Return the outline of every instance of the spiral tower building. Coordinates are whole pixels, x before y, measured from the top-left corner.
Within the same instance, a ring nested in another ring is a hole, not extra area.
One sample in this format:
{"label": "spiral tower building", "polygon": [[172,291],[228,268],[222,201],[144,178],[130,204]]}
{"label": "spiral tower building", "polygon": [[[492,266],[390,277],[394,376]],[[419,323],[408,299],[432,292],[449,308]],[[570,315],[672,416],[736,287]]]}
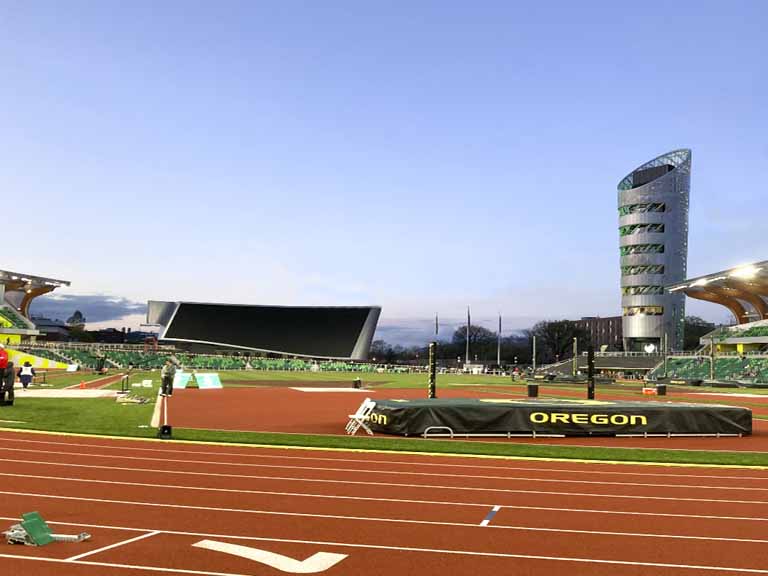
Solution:
{"label": "spiral tower building", "polygon": [[666,340],[670,349],[679,350],[683,348],[684,294],[666,292],[664,287],[684,280],[686,276],[691,153],[690,149],[679,149],[660,156],[640,166],[620,181],[618,191],[622,305],[624,350],[629,351],[660,352]]}

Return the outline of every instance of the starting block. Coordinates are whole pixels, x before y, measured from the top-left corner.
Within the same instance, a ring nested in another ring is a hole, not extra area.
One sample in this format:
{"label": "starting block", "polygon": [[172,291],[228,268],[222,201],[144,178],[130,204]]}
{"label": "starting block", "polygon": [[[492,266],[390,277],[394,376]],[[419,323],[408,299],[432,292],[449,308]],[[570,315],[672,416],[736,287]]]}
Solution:
{"label": "starting block", "polygon": [[85,532],[75,535],[67,535],[53,534],[51,529],[43,519],[38,512],[30,512],[22,515],[22,522],[11,526],[8,530],[2,533],[6,536],[7,544],[16,544],[34,546],[41,546],[49,544],[53,542],[82,542],[90,539],[91,535]]}
{"label": "starting block", "polygon": [[643,395],[657,395],[657,389],[654,387],[643,387],[642,390]]}

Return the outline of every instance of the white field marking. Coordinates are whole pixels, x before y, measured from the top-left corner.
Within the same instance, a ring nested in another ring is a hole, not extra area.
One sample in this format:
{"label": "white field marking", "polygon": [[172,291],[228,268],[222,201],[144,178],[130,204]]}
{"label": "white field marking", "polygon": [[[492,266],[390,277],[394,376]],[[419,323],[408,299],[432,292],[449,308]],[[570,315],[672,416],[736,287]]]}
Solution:
{"label": "white field marking", "polygon": [[[0,476],[4,476],[91,483],[118,484],[125,487],[125,484],[176,489],[244,493],[264,495],[343,500],[383,502],[450,506],[459,507],[488,507],[491,503],[480,503],[391,498],[288,492],[257,490],[249,490],[185,486],[144,484],[121,481],[96,480],[84,478],[40,476],[25,474],[0,473]],[[664,513],[578,508],[567,508],[517,505],[504,503],[503,507],[512,509],[560,512],[659,517],[697,519],[726,520],[768,522],[768,517],[752,517]],[[223,474],[211,474],[188,472],[178,472],[182,474],[231,477]],[[100,467],[104,469],[117,470],[134,470],[132,469]],[[164,472],[160,470],[144,470],[148,472]],[[0,518],[6,520],[14,520],[14,518]]]}
{"label": "white field marking", "polygon": [[25,423],[25,421],[9,420],[0,420],[0,423]]}
{"label": "white field marking", "polygon": [[[217,467],[226,466],[234,466],[239,467],[331,472],[396,475],[405,476],[445,477],[445,473],[427,472],[414,472],[343,468],[319,467],[227,462],[218,461],[194,460],[99,454],[59,451],[47,451],[48,454],[53,454],[94,458],[108,458],[126,460],[155,461],[189,464],[197,464],[212,465]],[[640,483],[560,479],[549,479],[526,477],[520,477],[481,475],[454,474],[450,476],[466,479],[519,481],[531,481],[543,483],[604,485],[661,488],[678,488],[716,490],[759,491],[768,491],[768,487],[764,488],[756,487],[722,486],[675,484]],[[0,451],[31,452],[39,455],[38,450],[16,448],[0,447]]]}
{"label": "white field marking", "polygon": [[[112,504],[190,510],[198,510],[231,513],[240,513],[270,516],[281,516],[338,520],[440,526],[479,528],[479,524],[458,522],[447,522],[411,519],[400,519],[377,517],[366,517],[263,510],[184,505],[164,503],[118,500],[57,495],[0,491],[0,494],[15,496]],[[768,544],[768,539],[746,539],[670,534],[637,533],[534,527],[501,525],[487,526],[494,529],[569,534],[577,534],[626,537],[726,542],[735,543],[747,543]]]}
{"label": "white field marking", "polygon": [[[441,549],[436,549],[352,543],[275,538],[238,535],[166,530],[157,530],[158,533],[173,535],[212,538],[232,539],[250,541],[316,545],[379,550],[436,553],[489,557],[501,557],[559,560],[579,562],[612,563],[638,565],[646,565],[627,561],[592,560],[588,559],[549,557],[533,557],[500,553]],[[51,521],[47,521],[49,524],[126,531],[144,532],[155,531],[147,528],[123,527],[104,525],[90,525],[86,524]],[[50,559],[24,556],[0,555],[0,557],[10,557],[20,559],[42,560],[46,561]],[[680,565],[652,564],[653,566],[687,568],[699,568],[698,566]],[[724,568],[727,570],[754,572],[756,569]],[[723,568],[704,567],[704,569],[714,570]],[[5,520],[15,520],[18,518],[1,518]],[[756,573],[768,573],[768,570],[764,570]],[[223,576],[238,576],[240,575],[228,574]],[[63,562],[65,560],[54,560]]]}
{"label": "white field marking", "polygon": [[[114,382],[108,382],[101,386],[96,388],[101,388],[112,384],[119,381],[119,378],[115,378],[118,376],[122,377],[123,373],[118,374],[110,375],[88,381],[85,382],[86,386],[105,380],[114,379]],[[78,389],[81,383],[77,383],[63,388],[61,388],[65,390],[72,389]]]}
{"label": "white field marking", "polygon": [[302,561],[283,555],[251,547],[209,540],[203,540],[191,545],[195,547],[215,551],[236,556],[267,565],[283,572],[298,574],[307,574],[323,572],[345,559],[349,555],[323,552],[318,552]]}
{"label": "white field marking", "polygon": [[432,490],[437,489],[482,492],[490,492],[516,494],[529,494],[563,496],[574,496],[596,498],[609,498],[693,502],[749,504],[768,504],[768,501],[754,500],[739,500],[704,498],[694,498],[651,496],[565,492],[496,488],[397,483],[390,482],[357,481],[337,479],[322,479],[270,476],[248,475],[237,475],[218,473],[210,473],[183,471],[143,469],[108,466],[85,465],[53,462],[42,462],[7,459],[3,462],[12,462],[28,464],[37,464],[76,467],[96,468],[111,470],[121,470],[139,472],[154,472],[170,474],[193,475],[232,478],[241,478],[274,481],[285,481],[330,484],[415,488]]}
{"label": "white field marking", "polygon": [[[431,553],[477,557],[554,561],[579,563],[662,568],[685,569],[704,571],[715,571],[756,574],[768,574],[768,570],[763,569],[662,563],[658,563],[571,557],[564,557],[485,552],[461,550],[424,548],[345,543],[321,541],[250,537],[249,540],[298,544],[303,544],[404,552]],[[69,562],[62,559],[49,558],[7,554],[0,554],[0,558],[57,563],[106,567],[172,573],[191,574],[201,576],[253,576],[240,574],[202,571],[134,565],[86,561]],[[176,532],[166,532],[174,534],[184,534]],[[225,534],[224,538],[234,538]]]}
{"label": "white field marking", "polygon": [[160,531],[153,531],[148,533],[129,539],[112,544],[104,547],[67,558],[66,561],[72,562],[93,555],[131,543],[154,536],[155,535],[160,534]]}
{"label": "white field marking", "polygon": [[0,554],[0,558],[47,562],[61,564],[78,565],[137,570],[156,572],[179,574],[188,574],[198,576],[252,576],[243,574],[204,571],[147,566],[87,561],[69,561],[65,559],[61,559],[5,554]]}
{"label": "white field marking", "polygon": [[715,393],[699,392],[694,395],[716,396],[725,397],[750,398],[759,398],[768,399],[768,396],[764,394],[735,393],[731,394],[725,393]]}
{"label": "white field marking", "polygon": [[[463,464],[411,461],[317,457],[222,452],[183,450],[184,451],[166,449],[120,446],[111,446],[104,444],[84,444],[0,437],[0,442],[21,442],[39,444],[67,446],[74,446],[80,448],[103,448],[111,450],[118,450],[201,455],[272,459],[282,459],[308,461],[350,462],[368,464],[388,464],[412,466],[483,469],[505,471],[547,472],[598,475],[639,476],[685,478],[697,478],[739,480],[768,480],[768,476],[759,477],[751,476],[735,476],[665,473],[635,472],[624,472],[600,470],[569,468],[546,468],[515,466],[494,466],[474,464]],[[639,464],[632,462],[594,461],[593,464],[601,464],[611,466],[634,465]],[[462,458],[460,454],[455,458]],[[126,441],[132,440],[126,437]]]}
{"label": "white field marking", "polygon": [[[153,412],[150,423],[150,427],[155,428],[159,428],[160,424],[160,416],[162,403],[161,400],[161,394],[162,388],[159,388],[158,391]],[[96,445],[88,445],[93,447]],[[69,444],[72,445],[77,445],[75,444]]]}

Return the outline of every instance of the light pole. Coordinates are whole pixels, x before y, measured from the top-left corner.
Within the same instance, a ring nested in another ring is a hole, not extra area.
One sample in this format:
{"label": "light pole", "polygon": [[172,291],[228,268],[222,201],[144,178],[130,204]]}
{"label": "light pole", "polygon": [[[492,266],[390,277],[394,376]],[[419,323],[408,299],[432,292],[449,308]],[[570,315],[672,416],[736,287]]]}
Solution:
{"label": "light pole", "polygon": [[578,368],[577,369],[578,356],[577,358],[578,350],[577,337],[573,337],[573,359],[572,374],[575,378]]}

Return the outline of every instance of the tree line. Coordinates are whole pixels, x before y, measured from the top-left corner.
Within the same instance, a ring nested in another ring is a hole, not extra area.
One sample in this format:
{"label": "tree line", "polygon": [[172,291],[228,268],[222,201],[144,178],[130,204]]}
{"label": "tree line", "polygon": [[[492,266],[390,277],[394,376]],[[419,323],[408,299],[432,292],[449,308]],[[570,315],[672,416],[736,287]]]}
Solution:
{"label": "tree line", "polygon": [[[506,365],[530,365],[532,361],[532,343],[535,335],[537,347],[537,364],[541,365],[555,363],[572,357],[573,339],[577,338],[579,351],[583,352],[592,344],[588,332],[569,319],[568,320],[542,321],[516,335],[502,336],[501,341],[501,364]],[[383,340],[375,340],[372,344],[369,357],[372,361],[389,364],[400,363],[426,364],[428,360],[428,344],[407,347],[389,344]],[[484,327],[471,324],[469,329],[470,361],[486,364],[495,364],[497,359],[498,339],[497,333]],[[437,356],[440,363],[465,363],[467,327],[456,328],[450,340],[438,340]],[[705,321],[698,317],[692,316],[685,319],[685,350],[693,350],[699,347],[699,338],[715,328],[714,324]]]}

